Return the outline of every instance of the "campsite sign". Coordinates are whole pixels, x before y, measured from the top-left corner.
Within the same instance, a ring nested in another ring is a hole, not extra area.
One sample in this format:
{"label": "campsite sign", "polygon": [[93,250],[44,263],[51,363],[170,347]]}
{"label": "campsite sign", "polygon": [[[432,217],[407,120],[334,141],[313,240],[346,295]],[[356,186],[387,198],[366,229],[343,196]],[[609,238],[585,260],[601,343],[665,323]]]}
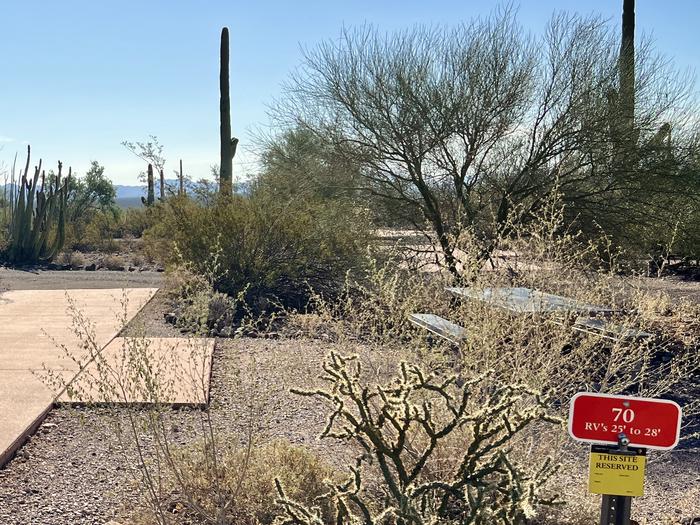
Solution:
{"label": "campsite sign", "polygon": [[574,439],[585,442],[617,445],[619,434],[625,434],[629,440],[629,446],[663,450],[672,449],[678,444],[681,420],[681,407],[676,403],[669,400],[580,392],[571,399],[569,421],[569,432]]}

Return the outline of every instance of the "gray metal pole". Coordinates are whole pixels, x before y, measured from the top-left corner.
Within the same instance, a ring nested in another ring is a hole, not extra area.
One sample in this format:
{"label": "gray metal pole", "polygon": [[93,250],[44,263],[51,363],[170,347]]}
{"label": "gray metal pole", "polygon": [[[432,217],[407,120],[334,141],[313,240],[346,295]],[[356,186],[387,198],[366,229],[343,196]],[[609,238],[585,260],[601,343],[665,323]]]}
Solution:
{"label": "gray metal pole", "polygon": [[632,498],[629,496],[618,496],[604,495],[602,501],[600,525],[630,525],[631,511],[631,504]]}
{"label": "gray metal pole", "polygon": [[[600,525],[630,525],[631,511],[631,506],[632,498],[629,496],[607,495],[603,495],[602,499]],[[628,451],[629,440],[623,432],[618,435],[618,449],[621,451]]]}

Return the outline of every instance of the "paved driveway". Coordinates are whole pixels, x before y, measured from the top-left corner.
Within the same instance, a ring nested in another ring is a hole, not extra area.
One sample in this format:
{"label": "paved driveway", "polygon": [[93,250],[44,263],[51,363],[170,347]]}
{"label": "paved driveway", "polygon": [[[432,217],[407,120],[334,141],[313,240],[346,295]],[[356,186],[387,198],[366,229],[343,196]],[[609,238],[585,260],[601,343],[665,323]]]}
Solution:
{"label": "paved driveway", "polygon": [[124,321],[129,321],[152,297],[158,288],[131,288],[122,289],[22,290],[11,290],[0,293],[0,467],[4,464],[31,433],[52,406],[55,394],[36,376],[47,368],[69,381],[74,377],[79,369],[79,363],[65,357],[61,346],[67,348],[72,356],[84,364],[88,355],[74,331],[73,316],[80,311],[93,333],[96,347],[103,348],[118,335]]}

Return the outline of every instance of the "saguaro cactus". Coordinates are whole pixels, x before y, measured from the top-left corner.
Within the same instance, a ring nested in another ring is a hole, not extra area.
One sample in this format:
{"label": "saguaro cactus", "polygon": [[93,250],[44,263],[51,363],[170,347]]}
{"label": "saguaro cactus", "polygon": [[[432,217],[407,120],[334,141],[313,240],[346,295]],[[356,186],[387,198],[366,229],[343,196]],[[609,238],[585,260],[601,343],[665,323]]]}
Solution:
{"label": "saguaro cactus", "polygon": [[[8,251],[9,259],[15,263],[31,263],[39,261],[49,261],[54,258],[65,242],[66,207],[71,175],[70,167],[67,177],[62,180],[62,163],[58,161],[58,174],[47,182],[45,174],[41,169],[41,159],[32,179],[27,176],[30,163],[30,149],[28,145],[26,166],[19,182],[13,202],[10,224],[10,241]],[[37,186],[41,176],[41,187]]]}
{"label": "saguaro cactus", "polygon": [[238,139],[231,136],[230,102],[229,83],[229,32],[227,27],[223,27],[221,35],[220,60],[220,165],[220,194],[230,196],[232,193],[232,165],[238,143]]}
{"label": "saguaro cactus", "polygon": [[146,206],[152,206],[155,201],[154,178],[152,165],[148,163],[147,174],[147,181],[148,187],[147,194],[147,198],[141,197],[142,203]]}
{"label": "saguaro cactus", "polygon": [[179,186],[178,195],[180,196],[185,196],[184,177],[183,166],[182,159],[180,159],[179,164],[180,169],[179,172]]}
{"label": "saguaro cactus", "polygon": [[162,168],[159,170],[160,182],[160,198],[161,202],[165,202],[165,181],[164,172]]}
{"label": "saguaro cactus", "polygon": [[622,27],[622,32],[619,62],[619,74],[621,113],[626,127],[631,130],[634,125],[635,101],[635,47],[634,43],[635,33],[635,0],[623,0]]}

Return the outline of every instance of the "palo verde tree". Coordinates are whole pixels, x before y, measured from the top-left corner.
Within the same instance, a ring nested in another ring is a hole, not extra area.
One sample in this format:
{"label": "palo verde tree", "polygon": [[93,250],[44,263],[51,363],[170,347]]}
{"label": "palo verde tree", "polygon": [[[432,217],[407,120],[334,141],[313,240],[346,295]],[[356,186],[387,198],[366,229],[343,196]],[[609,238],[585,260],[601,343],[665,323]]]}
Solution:
{"label": "palo verde tree", "polygon": [[[342,158],[361,167],[364,191],[400,205],[395,207],[438,245],[448,269],[458,275],[455,238],[468,231],[482,246],[480,258],[486,260],[495,245],[493,239],[508,234],[509,225],[529,221],[556,190],[561,195],[571,219],[577,218],[582,229],[596,223],[622,232],[631,223],[653,221],[692,183],[688,162],[698,150],[698,136],[692,126],[692,84],[655,56],[647,43],[636,53],[634,126],[619,126],[625,112],[619,102],[619,38],[616,31],[599,18],[556,14],[540,38],[533,37],[518,25],[512,12],[504,9],[485,19],[465,23],[451,29],[418,27],[388,36],[369,27],[344,30],[340,38],[307,52],[301,68],[289,81],[277,114],[283,124],[308,129]],[[613,159],[623,146],[633,148],[636,162],[621,173]],[[673,122],[674,141],[657,147],[660,126]],[[637,140],[627,140],[621,133],[634,133]]]}
{"label": "palo verde tree", "polygon": [[160,182],[159,185],[160,200],[164,201],[166,197],[166,189],[171,194],[175,193],[172,189],[167,187],[164,175],[164,168],[166,160],[163,152],[164,148],[155,135],[149,135],[148,140],[140,142],[123,141],[121,144],[137,157],[145,162],[149,165],[150,169],[147,173],[141,172],[138,177],[142,182],[146,181],[148,185],[148,201],[152,204],[150,197],[151,185],[153,176],[152,171],[154,168],[159,175]]}
{"label": "palo verde tree", "polygon": [[344,162],[321,140],[313,133],[305,128],[287,130],[283,133],[266,141],[261,152],[261,171],[253,185],[256,190],[265,189],[275,193],[280,199],[287,200],[297,198],[311,198],[324,201],[346,202],[359,205],[361,201],[355,190],[361,183],[360,174],[356,165]]}

